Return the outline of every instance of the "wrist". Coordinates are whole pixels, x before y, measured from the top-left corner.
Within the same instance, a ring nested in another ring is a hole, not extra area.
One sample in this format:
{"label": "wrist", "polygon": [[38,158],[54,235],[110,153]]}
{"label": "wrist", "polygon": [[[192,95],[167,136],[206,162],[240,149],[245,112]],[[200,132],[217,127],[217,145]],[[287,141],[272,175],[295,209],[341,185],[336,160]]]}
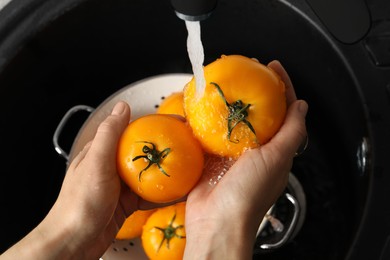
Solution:
{"label": "wrist", "polygon": [[90,257],[91,252],[88,250],[91,242],[90,236],[93,236],[90,225],[86,224],[91,222],[84,216],[88,216],[84,211],[75,211],[71,209],[67,209],[60,203],[56,202],[46,217],[37,227],[34,231],[40,234],[43,240],[42,245],[50,249],[49,255],[53,257],[45,259],[86,259]]}
{"label": "wrist", "polygon": [[70,234],[67,230],[57,226],[51,226],[47,224],[46,219],[35,228],[21,240],[9,249],[2,255],[2,259],[43,259],[41,260],[50,259],[72,259],[72,253],[69,247],[67,242]]}
{"label": "wrist", "polygon": [[62,204],[57,201],[47,215],[37,227],[26,237],[28,246],[30,246],[30,250],[36,257],[33,259],[84,259],[86,258],[79,254],[85,254],[85,250],[79,250],[85,246],[84,232],[80,231],[83,230],[83,224],[82,216],[79,212],[75,212],[72,210],[67,210]]}
{"label": "wrist", "polygon": [[185,260],[196,259],[252,259],[253,247],[256,233],[256,229],[252,227],[253,225],[244,221],[234,221],[234,219],[229,219],[227,222],[223,223],[219,220],[211,224],[210,218],[204,221],[200,221],[194,225],[193,224],[187,225],[195,228],[186,229],[186,247],[184,257]]}

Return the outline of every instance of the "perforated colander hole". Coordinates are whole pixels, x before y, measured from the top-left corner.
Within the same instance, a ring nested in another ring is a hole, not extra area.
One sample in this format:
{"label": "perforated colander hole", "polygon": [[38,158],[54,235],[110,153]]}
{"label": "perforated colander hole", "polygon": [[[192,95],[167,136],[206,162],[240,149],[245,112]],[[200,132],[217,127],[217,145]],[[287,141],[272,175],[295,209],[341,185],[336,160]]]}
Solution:
{"label": "perforated colander hole", "polygon": [[[112,247],[112,249],[114,252],[118,252],[121,250],[116,247]],[[122,251],[127,252],[130,250],[126,247],[124,247],[123,246]]]}
{"label": "perforated colander hole", "polygon": [[[154,107],[156,109],[158,109],[160,105],[161,104],[155,104]],[[163,100],[165,99],[165,96],[161,96],[160,99]]]}
{"label": "perforated colander hole", "polygon": [[112,242],[112,246],[111,246],[113,251],[117,252],[119,250],[114,246],[113,246],[116,242],[114,239]]}

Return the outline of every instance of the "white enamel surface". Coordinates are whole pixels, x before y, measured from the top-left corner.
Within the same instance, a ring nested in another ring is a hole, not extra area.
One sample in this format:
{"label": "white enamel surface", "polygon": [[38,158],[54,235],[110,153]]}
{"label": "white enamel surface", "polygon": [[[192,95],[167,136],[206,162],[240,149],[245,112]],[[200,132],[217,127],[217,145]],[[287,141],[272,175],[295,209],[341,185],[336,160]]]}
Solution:
{"label": "white enamel surface", "polygon": [[135,120],[141,116],[148,114],[155,113],[157,104],[158,105],[162,102],[162,97],[166,97],[174,92],[182,91],[184,87],[191,79],[193,75],[187,74],[162,74],[164,75],[155,76],[141,80],[126,86],[110,96],[102,104],[97,107],[84,124],[78,134],[74,142],[70,153],[69,162],[80,152],[87,142],[93,139],[99,124],[110,114],[113,107],[120,100],[125,101],[131,106],[131,120]]}

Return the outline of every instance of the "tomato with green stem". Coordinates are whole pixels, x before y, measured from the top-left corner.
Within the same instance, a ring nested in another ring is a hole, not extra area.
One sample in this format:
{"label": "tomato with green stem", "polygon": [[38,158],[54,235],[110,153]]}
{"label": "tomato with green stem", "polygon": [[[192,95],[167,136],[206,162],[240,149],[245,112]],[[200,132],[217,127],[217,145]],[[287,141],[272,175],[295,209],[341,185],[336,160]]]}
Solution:
{"label": "tomato with green stem", "polygon": [[204,67],[206,85],[203,96],[199,96],[197,92],[194,78],[184,87],[184,109],[186,117],[195,135],[200,141],[205,151],[209,153],[225,157],[238,158],[245,150],[257,147],[267,142],[274,136],[281,126],[285,118],[287,107],[285,92],[285,85],[278,74],[269,67],[253,59],[240,55],[223,55],[222,57]]}
{"label": "tomato with green stem", "polygon": [[146,200],[157,203],[163,203],[175,201],[187,195],[198,181],[202,173],[204,161],[204,157],[202,148],[199,142],[193,135],[192,131],[186,123],[177,117],[171,115],[155,114],[151,114],[139,118],[129,124],[122,135],[118,143],[117,162],[117,166],[118,172],[123,181],[136,193],[141,197]]}
{"label": "tomato with green stem", "polygon": [[161,259],[178,260],[183,258],[186,241],[185,226],[185,210],[186,202],[181,202],[173,205],[157,209],[148,219],[144,226],[141,238],[143,247],[145,252],[150,259],[161,260]]}

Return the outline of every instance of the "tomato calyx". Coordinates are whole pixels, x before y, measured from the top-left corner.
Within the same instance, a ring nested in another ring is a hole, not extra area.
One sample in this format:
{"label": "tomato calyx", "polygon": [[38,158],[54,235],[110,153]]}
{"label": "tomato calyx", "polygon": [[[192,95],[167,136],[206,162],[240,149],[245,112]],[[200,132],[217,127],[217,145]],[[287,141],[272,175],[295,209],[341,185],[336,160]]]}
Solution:
{"label": "tomato calyx", "polygon": [[144,145],[142,149],[142,152],[146,155],[140,155],[133,158],[132,161],[135,161],[142,158],[148,161],[148,165],[142,170],[140,172],[138,178],[139,181],[141,181],[141,177],[142,173],[149,169],[153,164],[157,165],[157,166],[162,173],[168,177],[170,177],[170,175],[166,173],[166,171],[162,168],[160,164],[163,159],[167,157],[171,150],[170,148],[165,148],[162,152],[158,151],[154,143],[145,141],[141,141],[141,143],[143,143],[151,145],[152,147],[147,146],[149,145]]}
{"label": "tomato calyx", "polygon": [[167,246],[168,250],[170,246],[169,245],[171,239],[175,237],[179,238],[180,239],[186,238],[186,236],[179,235],[177,234],[177,230],[181,228],[184,228],[184,225],[179,225],[175,227],[173,225],[174,220],[175,222],[176,216],[176,211],[169,225],[165,228],[163,228],[155,226],[155,228],[163,232],[163,238],[160,243],[159,247],[157,251],[159,251],[165,240],[167,244]]}
{"label": "tomato calyx", "polygon": [[234,143],[238,143],[240,141],[238,140],[231,140],[231,134],[234,128],[241,122],[245,124],[251,131],[254,135],[256,135],[255,131],[251,123],[246,119],[249,113],[248,110],[251,105],[252,104],[245,104],[241,101],[243,100],[238,100],[230,104],[227,101],[222,90],[218,84],[214,82],[210,82],[210,84],[214,85],[228,108],[229,114],[227,118],[228,127],[228,131],[227,136],[228,140]]}

